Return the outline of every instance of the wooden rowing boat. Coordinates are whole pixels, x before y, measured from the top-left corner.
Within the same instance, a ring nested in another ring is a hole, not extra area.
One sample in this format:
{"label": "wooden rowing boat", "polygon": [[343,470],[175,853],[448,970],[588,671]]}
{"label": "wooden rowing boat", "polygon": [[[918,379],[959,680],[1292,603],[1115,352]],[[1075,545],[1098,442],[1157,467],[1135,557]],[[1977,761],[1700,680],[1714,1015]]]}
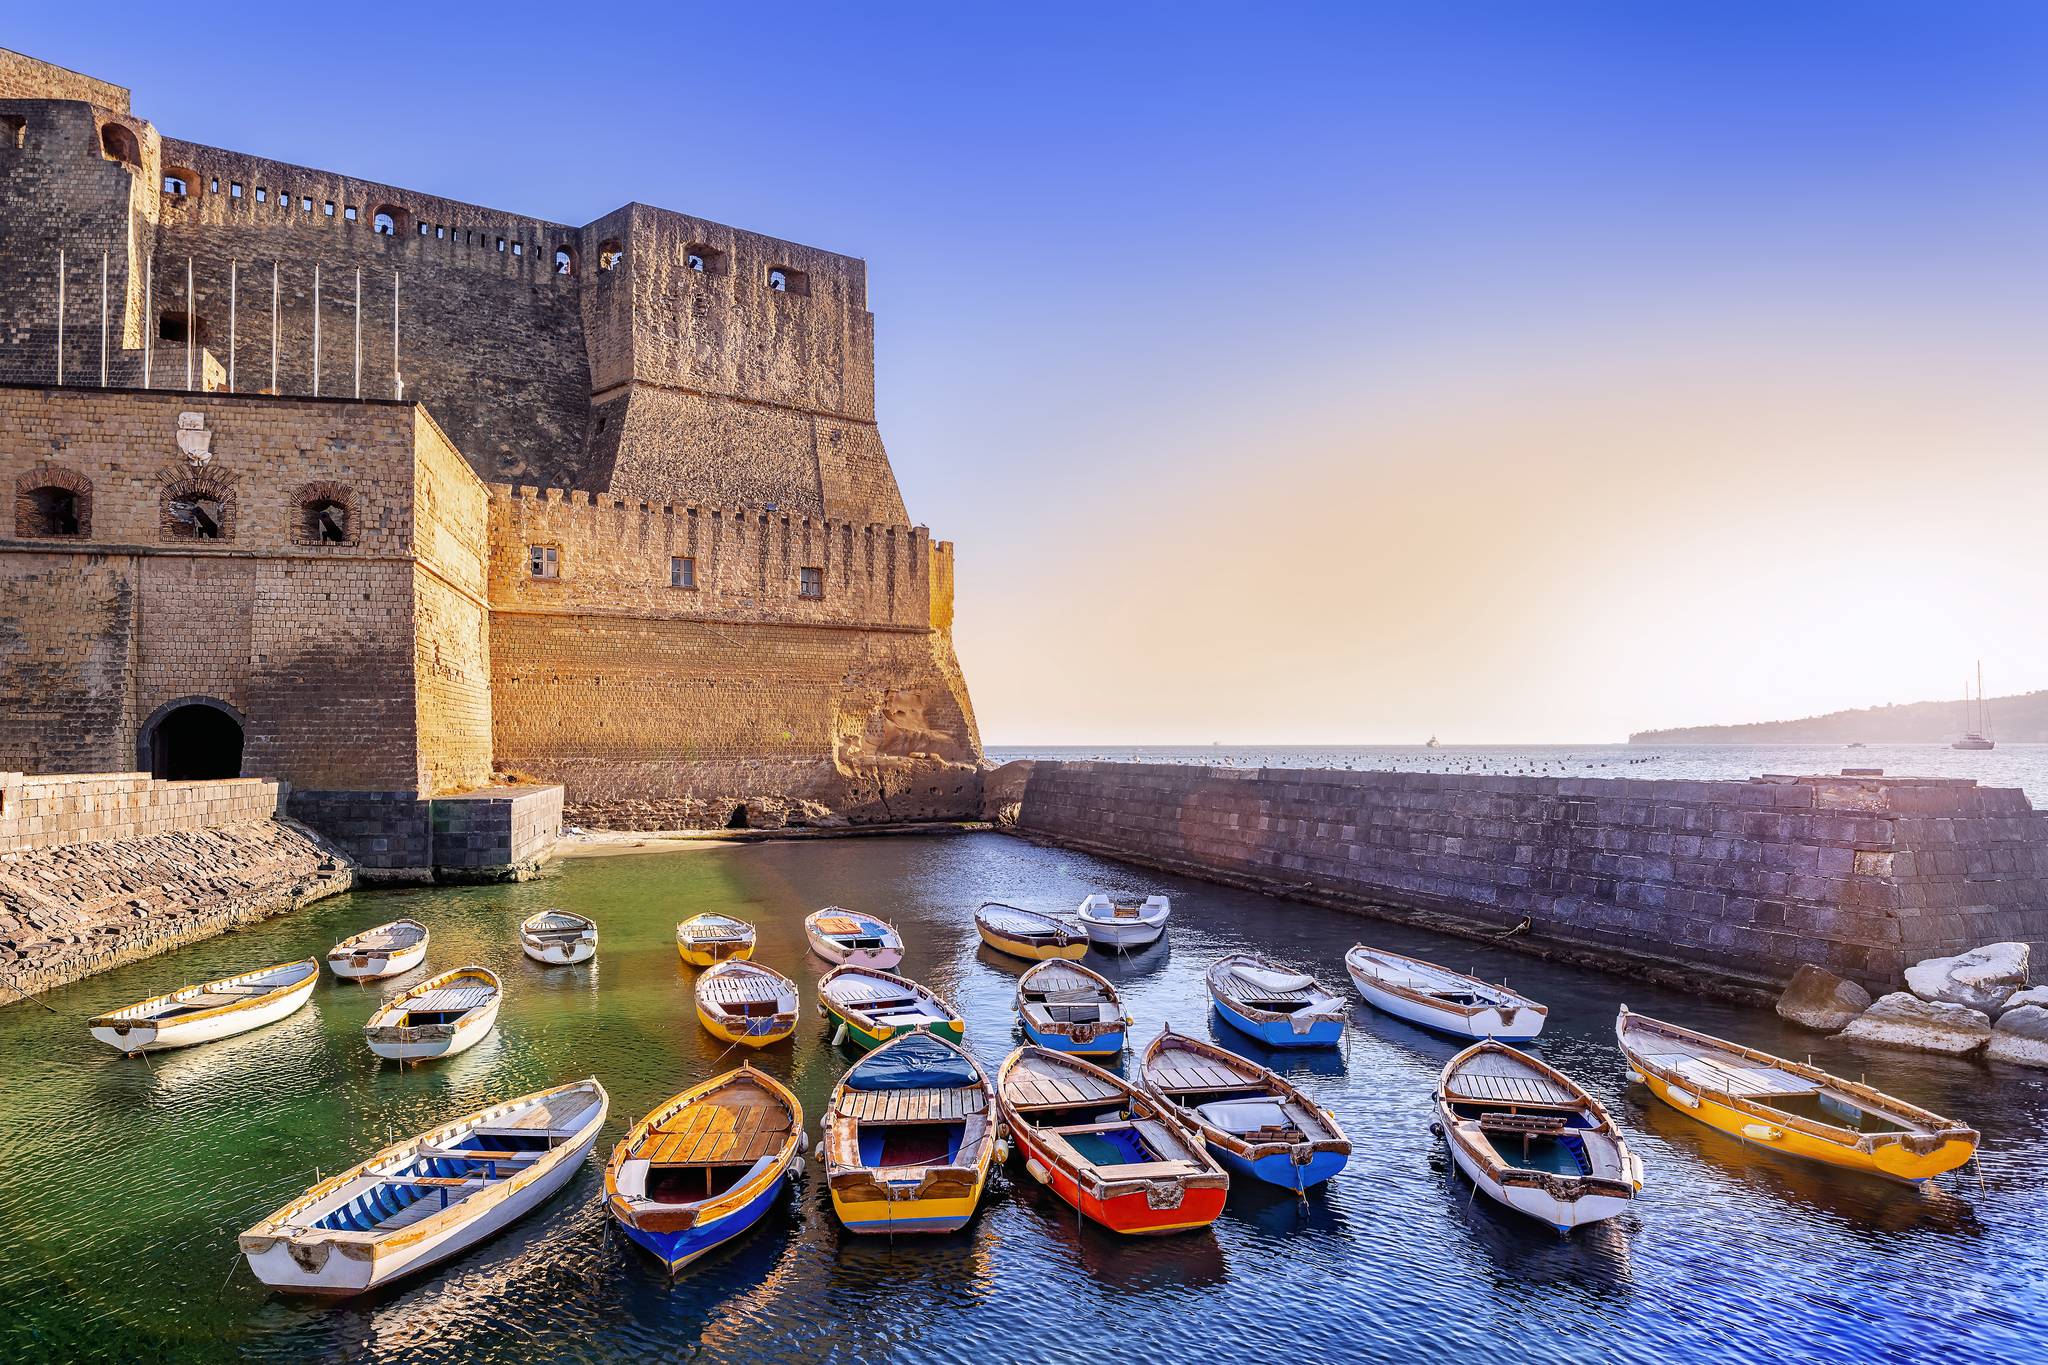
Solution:
{"label": "wooden rowing boat", "polygon": [[794,982],[765,965],[748,961],[730,960],[716,965],[699,975],[693,989],[698,1017],[704,1029],[722,1040],[751,1047],[764,1047],[789,1037],[796,1029],[799,1012],[798,990]]}
{"label": "wooden rowing boat", "polygon": [[1204,979],[1219,1015],[1229,1024],[1272,1048],[1336,1046],[1342,1039],[1346,1004],[1321,986],[1312,976],[1274,965],[1254,955],[1241,953],[1223,956],[1207,970]]}
{"label": "wooden rowing boat", "polygon": [[861,1233],[951,1232],[965,1225],[977,1207],[996,1148],[994,1088],[983,1067],[970,1053],[929,1033],[899,1035],[853,1064],[834,1091],[819,1140],[834,1211],[848,1230]]}
{"label": "wooden rowing boat", "polygon": [[1146,1048],[1140,1081],[1147,1092],[1172,1107],[1177,1116],[1202,1136],[1209,1149],[1229,1171],[1299,1192],[1331,1178],[1345,1167],[1352,1147],[1335,1117],[1284,1077],[1220,1046],[1175,1033],[1168,1027]]}
{"label": "wooden rowing boat", "polygon": [[818,992],[826,1015],[844,1026],[844,1041],[861,1050],[869,1050],[905,1032],[927,1031],[957,1043],[964,1038],[965,1023],[956,1008],[927,987],[903,977],[875,969],[847,965],[835,968],[819,980]]}
{"label": "wooden rowing boat", "polygon": [[1199,1138],[1183,1126],[1169,1108],[1111,1073],[1080,1059],[1029,1045],[1014,1050],[1003,1063],[997,1078],[998,1111],[1029,1174],[1086,1217],[1114,1231],[1129,1234],[1166,1233],[1207,1227],[1222,1212],[1230,1179]]}
{"label": "wooden rowing boat", "polygon": [[1088,939],[1085,931],[1052,916],[999,903],[982,904],[975,916],[978,931],[984,942],[998,951],[1029,960],[1079,959],[1088,951]]}
{"label": "wooden rowing boat", "polygon": [[237,1035],[285,1018],[305,1005],[319,979],[319,961],[312,957],[187,987],[97,1016],[87,1022],[92,1037],[130,1056],[199,1044]]}
{"label": "wooden rowing boat", "polygon": [[750,958],[755,946],[755,929],[751,924],[733,917],[705,912],[678,924],[676,934],[678,953],[684,961],[700,966],[710,966],[725,960]]}
{"label": "wooden rowing boat", "polygon": [[1116,988],[1105,978],[1079,964],[1063,960],[1044,960],[1027,969],[1019,979],[1015,1006],[1029,1041],[1053,1051],[1082,1056],[1118,1056],[1124,1049],[1131,1020],[1126,1017]]}
{"label": "wooden rowing boat", "polygon": [[777,1080],[748,1064],[679,1093],[634,1124],[607,1161],[604,1183],[608,1208],[629,1238],[657,1257],[673,1273],[756,1224],[782,1188],[805,1139],[801,1102]]}
{"label": "wooden rowing boat", "polygon": [[1143,897],[1116,897],[1096,892],[1080,901],[1075,918],[1094,945],[1118,952],[1149,945],[1161,937],[1170,912],[1170,899],[1162,894]]}
{"label": "wooden rowing boat", "polygon": [[363,1028],[368,1047],[379,1057],[406,1062],[453,1056],[473,1046],[494,1027],[502,999],[502,987],[497,975],[480,966],[465,966],[433,977],[386,1001],[368,1020]]}
{"label": "wooden rowing boat", "polygon": [[1630,1012],[1624,1005],[1617,1019],[1617,1039],[1634,1079],[1641,1079],[1654,1095],[1688,1116],[1754,1146],[1847,1169],[1910,1182],[1921,1182],[1966,1164],[1977,1151],[1978,1131],[1863,1084],[1849,1081],[1813,1067]]}
{"label": "wooden rowing boat", "polygon": [[574,1176],[596,1141],[608,1111],[608,1095],[595,1077],[491,1105],[384,1149],[339,1175],[325,1179],[239,1236],[238,1244],[252,1270],[263,1284],[293,1292],[333,1296],[355,1295],[454,1256],[490,1238],[544,1202]]}
{"label": "wooden rowing boat", "polygon": [[814,912],[804,921],[804,931],[812,951],[836,964],[892,969],[899,965],[904,955],[904,942],[896,928],[888,922],[873,916],[853,912],[834,906]]}
{"label": "wooden rowing boat", "polygon": [[1345,956],[1346,971],[1363,997],[1377,1009],[1433,1030],[1463,1038],[1494,1038],[1523,1042],[1538,1037],[1547,1017],[1547,1007],[1507,988],[1416,959],[1357,944]]}
{"label": "wooden rowing boat", "polygon": [[1642,1168],[1605,1110],[1573,1080],[1545,1063],[1500,1042],[1487,1039],[1454,1056],[1441,1073],[1435,1097],[1437,1124],[1459,1169],[1487,1196],[1515,1211],[1547,1223],[1562,1233],[1621,1214],[1643,1186]]}
{"label": "wooden rowing boat", "polygon": [[598,932],[595,922],[589,918],[559,909],[549,909],[528,917],[519,926],[520,943],[526,956],[542,965],[575,965],[591,959],[597,950]]}
{"label": "wooden rowing boat", "polygon": [[400,975],[421,965],[429,948],[429,930],[417,920],[402,918],[367,930],[338,942],[327,954],[328,967],[338,978],[365,981]]}

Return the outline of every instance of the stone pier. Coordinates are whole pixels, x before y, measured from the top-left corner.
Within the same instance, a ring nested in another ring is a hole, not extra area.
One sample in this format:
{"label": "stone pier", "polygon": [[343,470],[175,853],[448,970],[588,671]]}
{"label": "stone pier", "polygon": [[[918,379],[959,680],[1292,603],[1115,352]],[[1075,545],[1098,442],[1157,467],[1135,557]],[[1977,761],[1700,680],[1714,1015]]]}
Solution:
{"label": "stone pier", "polygon": [[1803,963],[1818,964],[1875,992],[1893,989],[1907,963],[1998,941],[2021,941],[2048,953],[2048,825],[2022,792],[1958,781],[1876,776],[1769,776],[1743,781],[1657,781],[1019,761],[987,774],[986,814],[1023,834],[1153,867],[1395,918],[1428,917],[1434,926],[1607,961],[1672,970],[1677,981],[1707,973],[1737,987],[1781,987]]}

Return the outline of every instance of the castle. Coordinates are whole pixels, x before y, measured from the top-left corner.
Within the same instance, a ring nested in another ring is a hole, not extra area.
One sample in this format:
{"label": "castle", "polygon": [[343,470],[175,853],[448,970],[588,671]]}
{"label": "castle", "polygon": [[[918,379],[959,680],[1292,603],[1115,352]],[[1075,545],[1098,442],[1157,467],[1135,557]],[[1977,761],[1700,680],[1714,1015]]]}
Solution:
{"label": "castle", "polygon": [[131,112],[128,90],[0,49],[0,477],[14,492],[0,534],[0,770],[51,773],[138,769],[171,779],[255,775],[289,783],[292,812],[340,836],[365,862],[415,863],[429,803],[518,780],[561,785],[570,821],[636,828],[935,819],[977,812],[982,751],[951,637],[953,547],[911,523],[874,420],[872,321],[862,261],[635,203],[579,228],[175,140]]}

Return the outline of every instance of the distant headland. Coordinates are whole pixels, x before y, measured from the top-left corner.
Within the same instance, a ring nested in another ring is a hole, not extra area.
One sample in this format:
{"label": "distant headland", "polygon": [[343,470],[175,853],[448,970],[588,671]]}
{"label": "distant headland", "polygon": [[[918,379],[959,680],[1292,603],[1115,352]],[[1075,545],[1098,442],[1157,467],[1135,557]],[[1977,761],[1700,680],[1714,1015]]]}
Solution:
{"label": "distant headland", "polygon": [[[1629,744],[1726,744],[1855,742],[1874,743],[1931,743],[1952,741],[1963,729],[1961,700],[1946,700],[1860,708],[1798,719],[1648,730],[1629,734]],[[2048,690],[1988,699],[1985,705],[1988,727],[2000,742],[2048,742]]]}

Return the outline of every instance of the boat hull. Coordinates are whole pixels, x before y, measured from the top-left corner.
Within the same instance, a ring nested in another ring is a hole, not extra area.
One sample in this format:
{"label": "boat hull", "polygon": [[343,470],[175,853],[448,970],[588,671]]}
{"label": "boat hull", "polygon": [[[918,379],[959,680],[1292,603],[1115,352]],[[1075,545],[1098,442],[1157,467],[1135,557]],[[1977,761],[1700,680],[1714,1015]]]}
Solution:
{"label": "boat hull", "polygon": [[1210,1226],[1221,1213],[1227,1197],[1227,1186],[1200,1186],[1179,1190],[1180,1198],[1170,1207],[1154,1207],[1154,1198],[1145,1191],[1135,1191],[1104,1200],[1082,1187],[1079,1181],[1048,1158],[1023,1129],[1014,1130],[1014,1137],[1032,1175],[1085,1217],[1110,1230],[1127,1235],[1154,1235],[1196,1230]]}
{"label": "boat hull", "polygon": [[364,981],[388,978],[413,970],[424,963],[428,947],[424,941],[392,954],[370,953],[328,957],[328,964],[335,976],[342,979]]}
{"label": "boat hull", "polygon": [[872,1028],[843,1014],[828,1000],[825,1005],[828,1015],[845,1029],[844,1043],[863,1051],[871,1050],[894,1038],[910,1032],[924,1031],[952,1043],[961,1044],[964,1037],[964,1026],[951,1021],[935,1021],[929,1024],[905,1025],[883,1025]]}
{"label": "boat hull", "polygon": [[620,1227],[630,1239],[661,1261],[672,1275],[744,1233],[760,1221],[788,1182],[786,1163],[745,1204],[713,1220],[679,1231],[649,1231],[619,1218]]}
{"label": "boat hull", "polygon": [[1108,950],[1120,952],[1151,945],[1163,935],[1165,924],[1164,918],[1153,924],[1135,920],[1113,922],[1095,920],[1082,915],[1079,920],[1091,944]]}
{"label": "boat hull", "polygon": [[1219,1016],[1228,1024],[1270,1048],[1336,1047],[1341,1044],[1343,1033],[1343,1020],[1331,1018],[1318,1018],[1305,1030],[1297,1030],[1291,1019],[1257,1021],[1246,1017],[1221,998],[1211,996],[1214,1006]]}
{"label": "boat hull", "polygon": [[428,1239],[399,1246],[366,1259],[330,1251],[318,1259],[277,1238],[262,1252],[244,1252],[253,1273],[267,1286],[294,1293],[338,1297],[360,1294],[460,1254],[489,1239],[542,1204],[575,1176],[591,1153],[602,1127],[596,1125],[545,1173],[475,1217]]}
{"label": "boat hull", "polygon": [[866,1235],[892,1235],[914,1233],[942,1234],[958,1231],[971,1219],[979,1204],[982,1188],[978,1184],[971,1195],[936,1199],[847,1200],[833,1191],[832,1200],[835,1214],[849,1232]]}
{"label": "boat hull", "polygon": [[1329,1180],[1341,1172],[1348,1163],[1348,1154],[1335,1152],[1314,1152],[1306,1164],[1296,1163],[1291,1154],[1281,1153],[1251,1158],[1234,1153],[1210,1139],[1206,1144],[1210,1152],[1234,1177],[1241,1176],[1288,1190],[1306,1190]]}
{"label": "boat hull", "polygon": [[185,1023],[139,1020],[125,1028],[119,1024],[95,1024],[90,1031],[96,1039],[132,1057],[144,1052],[169,1050],[229,1038],[278,1021],[294,1013],[306,1003],[319,979],[317,971],[301,984],[276,999],[247,1009],[230,1009]]}
{"label": "boat hull", "polygon": [[1091,1041],[1083,1043],[1065,1035],[1040,1030],[1026,1018],[1023,1024],[1024,1031],[1031,1042],[1048,1050],[1074,1056],[1089,1057],[1112,1057],[1121,1054],[1127,1046],[1127,1033],[1122,1029],[1096,1035]]}
{"label": "boat hull", "polygon": [[1385,1013],[1446,1035],[1474,1040],[1493,1039],[1505,1042],[1531,1041],[1540,1035],[1548,1013],[1521,1006],[1506,1008],[1490,1007],[1471,1014],[1448,1008],[1437,1009],[1388,990],[1370,978],[1346,968],[1356,988],[1368,1004]]}
{"label": "boat hull", "polygon": [[596,950],[596,943],[582,940],[537,944],[530,940],[522,938],[522,949],[527,957],[543,965],[555,966],[580,964],[594,957]]}
{"label": "boat hull", "polygon": [[901,964],[904,952],[898,948],[848,948],[825,939],[810,937],[809,941],[812,952],[836,965],[847,965],[885,970],[893,970]]}
{"label": "boat hull", "polygon": [[678,955],[684,962],[698,966],[708,967],[727,960],[747,960],[751,958],[754,944],[750,943],[735,945],[720,944],[709,947],[697,947],[678,941]]}
{"label": "boat hull", "polygon": [[1084,957],[1090,945],[1085,937],[1064,947],[1049,943],[1034,943],[1018,938],[1013,938],[978,922],[977,929],[984,942],[995,950],[1012,956],[1034,961],[1053,960],[1077,960]]}
{"label": "boat hull", "polygon": [[1574,1200],[1560,1199],[1539,1188],[1527,1186],[1503,1186],[1455,1141],[1446,1141],[1447,1146],[1458,1168],[1477,1188],[1503,1207],[1545,1223],[1562,1233],[1618,1216],[1628,1208],[1630,1200],[1615,1195],[1585,1194]]}
{"label": "boat hull", "polygon": [[411,1038],[379,1037],[366,1031],[366,1043],[372,1052],[383,1059],[404,1062],[416,1062],[455,1056],[473,1047],[494,1028],[502,999],[494,999],[486,1008],[464,1017],[446,1037]]}
{"label": "boat hull", "polygon": [[1913,1154],[1897,1143],[1887,1143],[1868,1153],[1794,1129],[1768,1124],[1759,1118],[1674,1085],[1641,1067],[1631,1054],[1623,1055],[1655,1097],[1688,1117],[1752,1147],[1862,1173],[1916,1184],[1960,1167],[1974,1155],[1976,1145],[1951,1139],[1925,1155]]}
{"label": "boat hull", "polygon": [[772,1032],[750,1033],[734,1027],[727,1019],[706,1010],[700,1002],[696,1007],[697,1016],[702,1027],[715,1037],[729,1043],[756,1048],[765,1047],[789,1038],[795,1032],[796,1022],[794,1016],[786,1026]]}

